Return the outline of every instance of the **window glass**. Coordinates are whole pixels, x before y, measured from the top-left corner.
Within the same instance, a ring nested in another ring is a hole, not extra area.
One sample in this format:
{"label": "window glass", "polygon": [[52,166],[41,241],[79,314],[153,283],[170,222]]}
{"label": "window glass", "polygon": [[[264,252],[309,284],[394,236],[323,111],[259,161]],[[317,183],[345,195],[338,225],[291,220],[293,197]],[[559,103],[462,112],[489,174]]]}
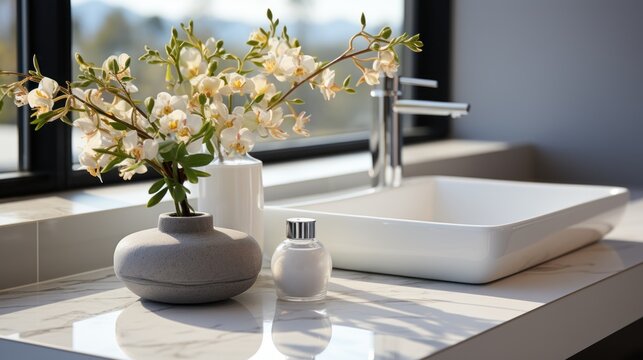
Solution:
{"label": "window glass", "polygon": [[[12,99],[5,99],[3,108],[0,112],[0,150],[0,172],[16,171],[18,168],[18,139],[17,112],[16,108],[12,103]],[[17,56],[16,33],[16,0],[0,0],[0,69],[7,70],[16,70],[17,66],[16,62]],[[1,82],[6,83],[13,81],[9,77],[4,77]]]}
{"label": "window glass", "polygon": [[[194,19],[197,34],[205,38],[211,36],[224,41],[227,51],[238,54],[243,52],[249,33],[261,26],[266,26],[265,11],[269,6],[282,23],[287,25],[290,35],[299,39],[305,53],[318,56],[320,60],[331,60],[344,51],[349,37],[358,31],[361,12],[366,14],[369,29],[375,31],[385,25],[391,26],[394,33],[401,33],[403,17],[403,0],[384,1],[362,0],[292,0],[270,1],[261,0],[225,1],[199,0],[165,1],[151,0],[72,0],[73,38],[72,46],[74,52],[80,52],[86,60],[99,64],[108,56],[125,52],[136,58],[142,55],[145,43],[160,50],[168,39],[170,28],[190,19]],[[312,121],[307,126],[316,137],[367,131],[370,127],[375,107],[366,85],[362,85],[356,94],[340,94],[330,103],[326,103],[320,93],[303,86],[296,92],[296,97],[303,99],[306,104],[300,108],[312,114]],[[133,60],[132,71],[140,91],[137,97],[141,100],[148,96],[153,96],[164,89],[164,68],[144,65]],[[338,83],[350,73],[355,81],[361,75],[348,60],[336,68]],[[80,133],[76,130],[73,136],[75,161],[80,140]],[[292,134],[291,139],[300,139],[298,135]]]}

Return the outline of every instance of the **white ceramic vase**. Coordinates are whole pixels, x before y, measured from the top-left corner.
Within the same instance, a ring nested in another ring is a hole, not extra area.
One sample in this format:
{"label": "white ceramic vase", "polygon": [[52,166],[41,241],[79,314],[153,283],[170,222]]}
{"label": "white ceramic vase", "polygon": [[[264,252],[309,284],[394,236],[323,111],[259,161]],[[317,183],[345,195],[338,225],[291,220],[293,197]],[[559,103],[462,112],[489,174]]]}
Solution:
{"label": "white ceramic vase", "polygon": [[199,211],[212,214],[215,226],[233,229],[249,234],[255,239],[263,252],[263,212],[264,202],[262,176],[262,162],[248,155],[231,158],[227,158],[221,161],[217,158],[210,164],[201,169],[207,172],[212,176],[199,179],[198,190],[198,207]]}

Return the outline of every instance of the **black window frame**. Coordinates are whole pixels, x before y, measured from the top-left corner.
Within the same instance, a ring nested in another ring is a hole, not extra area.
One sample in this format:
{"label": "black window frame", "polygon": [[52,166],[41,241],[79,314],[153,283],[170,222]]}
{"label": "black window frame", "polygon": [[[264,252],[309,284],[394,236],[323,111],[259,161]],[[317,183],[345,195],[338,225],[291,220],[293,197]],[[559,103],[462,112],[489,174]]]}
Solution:
{"label": "black window frame", "polygon": [[[102,184],[96,179],[87,175],[85,171],[73,171],[71,155],[71,128],[59,122],[44,127],[36,132],[30,124],[30,113],[28,107],[23,107],[18,110],[19,158],[19,172],[0,173],[0,197],[5,198],[9,197],[95,186]],[[32,56],[36,54],[43,72],[62,84],[71,79],[73,62],[72,53],[72,12],[70,0],[17,0],[17,23],[18,71],[25,72],[32,68]],[[405,96],[445,101],[450,100],[450,61],[451,5],[449,0],[405,0],[404,28],[407,33],[420,33],[425,44],[423,53],[404,56],[403,75],[438,80],[440,87],[436,89],[405,89]],[[259,145],[252,155],[267,163],[357,151],[368,151],[368,133],[357,133],[324,138],[314,138],[289,142],[288,146],[280,147],[273,144]],[[412,122],[412,133],[405,134],[404,143],[415,143],[447,138],[450,133],[450,119],[442,117],[418,116],[404,120]],[[103,183],[114,183],[121,181],[116,170],[103,174]],[[145,174],[135,176],[135,180],[145,180],[159,177],[151,171]]]}

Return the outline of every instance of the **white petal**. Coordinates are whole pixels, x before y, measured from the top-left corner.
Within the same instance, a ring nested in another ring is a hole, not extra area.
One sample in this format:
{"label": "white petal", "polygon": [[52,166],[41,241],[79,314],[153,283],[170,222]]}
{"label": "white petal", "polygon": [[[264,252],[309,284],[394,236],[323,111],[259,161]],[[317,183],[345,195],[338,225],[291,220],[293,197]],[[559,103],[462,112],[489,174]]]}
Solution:
{"label": "white petal", "polygon": [[143,141],[143,148],[144,158],[150,160],[155,159],[158,153],[159,145],[158,141],[157,141],[153,139],[147,139]]}
{"label": "white petal", "polygon": [[97,120],[94,118],[84,117],[80,117],[73,122],[73,125],[78,128],[84,133],[86,134],[90,134],[97,130]]}
{"label": "white petal", "polygon": [[130,130],[132,131],[128,131],[126,135],[123,139],[123,146],[126,151],[130,151],[138,145],[138,136],[136,131],[134,130]]}

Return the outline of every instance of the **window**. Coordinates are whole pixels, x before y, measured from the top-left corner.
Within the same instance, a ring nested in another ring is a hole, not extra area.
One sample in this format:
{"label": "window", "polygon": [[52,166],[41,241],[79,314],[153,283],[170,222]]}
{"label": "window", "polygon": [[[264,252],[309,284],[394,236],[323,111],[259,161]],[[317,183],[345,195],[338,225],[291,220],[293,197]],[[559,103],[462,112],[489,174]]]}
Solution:
{"label": "window", "polygon": [[[331,60],[345,50],[347,39],[358,30],[361,11],[366,13],[370,28],[379,28],[389,24],[395,33],[403,32],[404,0],[393,0],[386,3],[361,0],[347,2],[343,0],[265,1],[255,0],[241,2],[185,0],[178,2],[161,2],[154,0],[139,0],[133,3],[129,0],[72,0],[72,49],[94,63],[101,63],[107,56],[124,52],[135,58],[141,55],[145,44],[161,50],[168,39],[171,27],[195,18],[197,33],[204,38],[211,36],[225,41],[226,50],[241,55],[247,48],[245,43],[249,34],[261,26],[266,26],[265,9],[269,6],[282,23],[287,25],[290,34],[301,41],[305,53],[318,56],[320,60]],[[369,96],[368,86],[363,85],[355,95],[341,94],[330,102],[326,102],[318,91],[312,91],[306,87],[299,89],[295,95],[305,101],[303,108],[314,117],[308,126],[313,136],[319,138],[308,141],[296,135],[285,141],[270,141],[277,143],[262,148],[281,148],[289,146],[288,141],[301,144],[331,141],[333,136],[341,135],[345,138],[366,138],[374,115],[374,100]],[[153,68],[133,61],[132,69],[140,90],[138,98],[153,96],[164,89],[164,67]],[[336,67],[339,80],[350,74],[354,80],[360,77],[360,73],[351,62],[343,62]],[[78,136],[74,134],[71,141],[77,140]],[[72,157],[77,158],[75,150]]]}
{"label": "window", "polygon": [[[30,66],[32,54],[37,54],[44,72],[61,82],[75,75],[74,51],[81,52],[85,58],[97,63],[113,53],[127,52],[134,58],[140,56],[144,43],[160,48],[166,42],[170,27],[193,17],[200,33],[224,40],[229,51],[244,43],[250,31],[264,24],[264,8],[269,7],[289,28],[291,34],[302,40],[304,51],[324,59],[331,59],[343,50],[346,38],[353,33],[361,12],[365,11],[370,27],[387,23],[396,31],[421,32],[427,52],[403,60],[406,73],[422,77],[438,78],[442,88],[422,94],[436,100],[448,100],[448,36],[449,0],[427,2],[406,0],[382,1],[303,0],[245,1],[239,6],[236,2],[189,0],[175,2],[112,0],[57,0],[37,2],[26,0],[0,0],[2,27],[14,22],[18,39],[18,69],[25,72]],[[364,86],[356,95],[342,94],[331,103],[326,103],[318,93],[301,89],[297,95],[306,101],[307,111],[314,116],[309,126],[315,137],[303,138],[293,135],[290,141],[260,143],[252,154],[265,161],[284,160],[292,158],[368,148],[368,132],[374,117],[375,101],[369,97],[368,90]],[[36,133],[28,126],[28,112],[23,109],[18,118],[18,135],[13,135],[21,150],[15,154],[13,170],[20,170],[19,176],[4,176],[0,194],[5,196],[99,184],[97,180],[74,168],[78,136],[62,124],[49,125]],[[405,121],[406,141],[445,137],[448,132],[448,119],[420,119]],[[149,66],[137,67],[133,67],[142,98],[162,90],[163,73],[157,74]],[[352,64],[347,63],[337,72],[347,74],[355,71]],[[118,181],[117,172],[104,175],[104,182]],[[435,71],[414,65],[412,58],[419,63],[428,62]],[[6,106],[10,114],[9,119],[16,118],[13,106]],[[12,65],[2,63],[2,69]],[[257,10],[249,13],[248,8]]]}

